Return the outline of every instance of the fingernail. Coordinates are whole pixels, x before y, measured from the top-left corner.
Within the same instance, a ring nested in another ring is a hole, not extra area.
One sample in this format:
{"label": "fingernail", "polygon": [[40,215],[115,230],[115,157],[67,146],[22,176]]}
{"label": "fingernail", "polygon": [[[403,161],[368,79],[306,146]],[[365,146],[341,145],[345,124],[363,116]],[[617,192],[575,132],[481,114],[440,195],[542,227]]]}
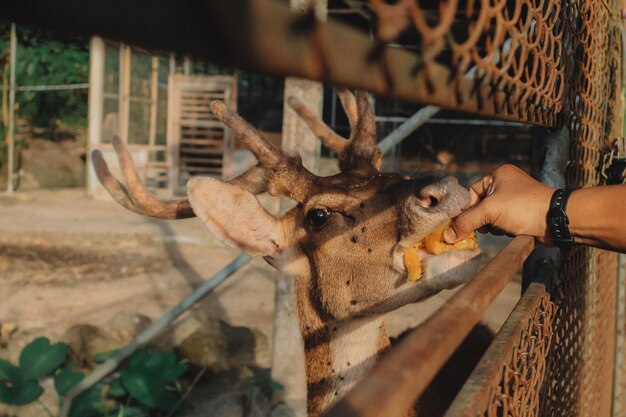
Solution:
{"label": "fingernail", "polygon": [[452,229],[453,228],[449,226],[444,230],[443,235],[445,241],[450,244],[454,243],[457,237],[456,232]]}

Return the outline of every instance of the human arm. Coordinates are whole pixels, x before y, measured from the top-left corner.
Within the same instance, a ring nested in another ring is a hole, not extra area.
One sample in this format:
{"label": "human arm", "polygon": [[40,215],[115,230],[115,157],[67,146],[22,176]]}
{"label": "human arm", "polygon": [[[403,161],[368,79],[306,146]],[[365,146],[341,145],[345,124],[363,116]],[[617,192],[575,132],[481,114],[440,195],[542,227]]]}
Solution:
{"label": "human arm", "polygon": [[[542,184],[512,165],[503,165],[473,184],[470,189],[470,208],[457,217],[444,232],[444,237],[449,244],[461,240],[474,230],[498,234],[517,235],[529,235],[535,237],[539,242],[548,246],[554,246],[547,225],[547,215],[551,197],[555,189]],[[576,242],[626,253],[626,185],[615,185],[581,189],[575,191],[571,194],[566,210],[570,221],[569,229]]]}

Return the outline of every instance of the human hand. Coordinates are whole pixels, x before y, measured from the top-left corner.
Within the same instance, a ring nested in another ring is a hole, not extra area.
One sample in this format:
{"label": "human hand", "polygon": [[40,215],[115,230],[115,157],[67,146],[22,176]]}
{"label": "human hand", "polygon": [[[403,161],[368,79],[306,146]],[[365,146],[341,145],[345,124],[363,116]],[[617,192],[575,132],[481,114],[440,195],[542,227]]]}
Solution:
{"label": "human hand", "polygon": [[444,232],[444,238],[447,243],[455,243],[465,238],[474,230],[483,233],[490,233],[498,235],[505,234],[509,236],[520,235],[529,235],[534,237],[543,244],[552,245],[547,225],[547,213],[549,209],[550,200],[554,189],[540,183],[513,165],[503,165],[473,184],[470,188],[470,205],[468,209],[452,220]]}

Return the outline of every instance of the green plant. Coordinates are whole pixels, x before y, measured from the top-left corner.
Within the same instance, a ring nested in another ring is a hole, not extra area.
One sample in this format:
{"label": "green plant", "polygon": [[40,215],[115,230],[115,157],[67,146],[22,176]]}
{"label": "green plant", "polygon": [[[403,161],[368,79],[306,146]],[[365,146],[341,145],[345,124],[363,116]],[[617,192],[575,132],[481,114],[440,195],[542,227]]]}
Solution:
{"label": "green plant", "polygon": [[[158,415],[160,411],[171,411],[180,403],[180,385],[177,380],[187,371],[187,364],[178,361],[173,353],[150,350],[138,350],[128,360],[125,367],[103,380],[74,399],[70,413],[70,417],[112,417],[116,416],[135,417]],[[23,405],[37,401],[44,391],[40,383],[44,378],[52,378],[60,403],[68,391],[84,379],[85,374],[75,369],[73,365],[68,363],[68,346],[64,343],[51,344],[47,338],[40,337],[28,344],[21,352],[18,367],[0,358],[0,403],[15,405]],[[112,352],[104,352],[96,355],[95,360],[100,361],[106,360]]]}

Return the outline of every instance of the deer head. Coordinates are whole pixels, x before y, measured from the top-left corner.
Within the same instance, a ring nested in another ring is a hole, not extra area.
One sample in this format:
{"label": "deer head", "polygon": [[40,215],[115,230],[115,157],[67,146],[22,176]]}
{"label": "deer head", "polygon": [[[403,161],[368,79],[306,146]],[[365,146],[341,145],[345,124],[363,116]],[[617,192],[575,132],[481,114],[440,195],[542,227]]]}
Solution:
{"label": "deer head", "polygon": [[[119,139],[114,140],[126,186],[112,177],[100,153],[95,150],[93,158],[97,173],[104,186],[119,203],[133,211],[150,216],[172,219],[198,216],[213,234],[229,245],[251,255],[260,256],[276,268],[297,278],[299,312],[304,335],[323,328],[325,323],[338,322],[384,313],[463,283],[474,273],[473,263],[478,251],[449,251],[437,256],[422,253],[424,276],[416,282],[409,281],[403,259],[404,250],[420,241],[440,224],[461,213],[469,204],[469,194],[454,178],[432,179],[410,179],[397,174],[380,172],[381,154],[376,145],[375,118],[365,93],[340,90],[340,96],[352,130],[350,139],[341,138],[316,117],[298,99],[290,98],[289,104],[329,148],[338,154],[341,173],[327,177],[319,177],[306,170],[297,156],[286,155],[267,141],[250,125],[220,102],[213,102],[211,108],[214,113],[258,159],[258,165],[228,182],[206,177],[191,178],[187,186],[187,198],[175,200],[158,200],[146,192],[134,169],[130,155]],[[298,204],[281,217],[274,216],[262,207],[255,195],[262,192],[292,198]]]}

